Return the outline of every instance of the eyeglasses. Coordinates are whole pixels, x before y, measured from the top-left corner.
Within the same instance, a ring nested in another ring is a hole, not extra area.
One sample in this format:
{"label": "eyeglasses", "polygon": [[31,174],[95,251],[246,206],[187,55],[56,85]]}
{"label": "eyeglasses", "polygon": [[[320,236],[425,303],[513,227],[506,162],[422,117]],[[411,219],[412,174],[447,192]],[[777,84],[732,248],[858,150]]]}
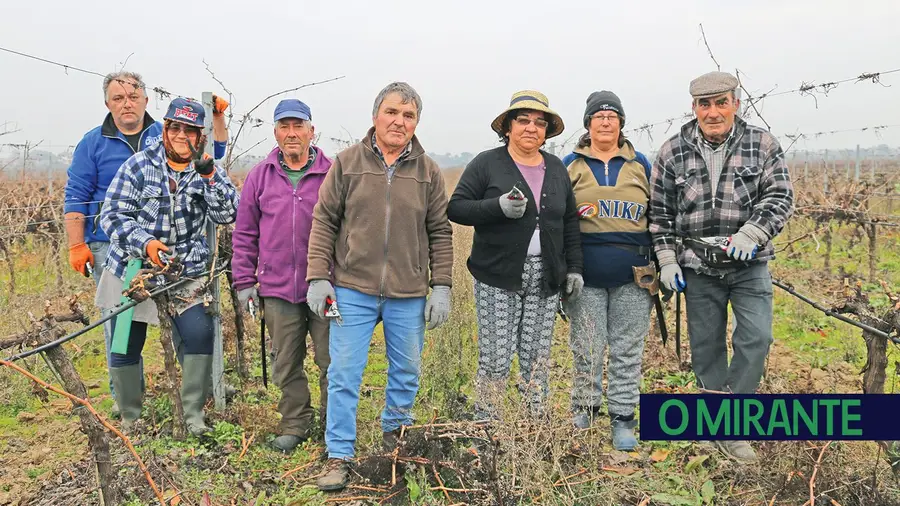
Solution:
{"label": "eyeglasses", "polygon": [[168,125],[167,129],[173,133],[177,134],[183,132],[187,135],[199,135],[201,130],[197,127],[188,125],[176,122],[172,122]]}
{"label": "eyeglasses", "polygon": [[602,122],[603,121],[615,122],[619,120],[619,116],[615,114],[608,115],[600,114],[592,116],[592,119],[596,119]]}
{"label": "eyeglasses", "polygon": [[519,116],[514,120],[519,126],[526,127],[533,122],[537,128],[542,129],[546,129],[550,123],[546,120],[541,118],[532,119],[526,116]]}

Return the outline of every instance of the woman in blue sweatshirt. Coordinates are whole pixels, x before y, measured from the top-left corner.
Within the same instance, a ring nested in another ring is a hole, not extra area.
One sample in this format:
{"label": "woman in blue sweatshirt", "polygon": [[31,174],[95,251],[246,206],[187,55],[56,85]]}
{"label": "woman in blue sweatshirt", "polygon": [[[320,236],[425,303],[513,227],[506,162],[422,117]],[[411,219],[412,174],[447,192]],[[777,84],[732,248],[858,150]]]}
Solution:
{"label": "woman in blue sweatshirt", "polygon": [[636,447],[634,411],[638,403],[644,339],[649,330],[652,299],[649,291],[636,285],[633,267],[651,266],[651,237],[648,231],[647,211],[650,192],[649,182],[650,164],[644,155],[637,152],[623,134],[625,115],[620,99],[612,91],[593,92],[587,99],[583,122],[587,131],[579,141],[575,151],[564,158],[577,203],[584,260],[584,289],[580,297],[568,303],[571,316],[570,339],[574,357],[575,372],[572,395],[573,423],[578,428],[589,428],[600,409],[602,398],[602,379],[605,347],[609,346],[608,389],[608,412],[612,422],[612,438],[615,449],[628,451]]}

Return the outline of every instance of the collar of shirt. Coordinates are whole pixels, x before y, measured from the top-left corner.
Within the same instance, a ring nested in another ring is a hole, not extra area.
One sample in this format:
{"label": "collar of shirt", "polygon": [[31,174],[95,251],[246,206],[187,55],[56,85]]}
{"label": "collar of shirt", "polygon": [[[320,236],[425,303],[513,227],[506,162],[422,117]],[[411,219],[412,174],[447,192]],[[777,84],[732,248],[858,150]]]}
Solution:
{"label": "collar of shirt", "polygon": [[[371,139],[372,146],[374,151],[379,157],[387,169],[388,166],[385,160],[382,152],[378,146],[376,142],[376,137],[373,132]],[[400,155],[396,160],[392,166],[394,166],[398,163],[404,159],[411,153],[412,147],[412,142],[409,142],[406,146],[403,151]]]}
{"label": "collar of shirt", "polygon": [[732,140],[736,127],[734,123],[725,140],[717,144],[711,142],[703,135],[698,122],[694,132],[695,140],[702,147],[715,151],[724,148]]}
{"label": "collar of shirt", "polygon": [[[310,146],[309,149],[309,156],[306,164],[300,170],[306,170],[310,168],[313,164],[316,158],[317,154],[315,150]],[[283,169],[287,171],[296,170],[291,168],[286,164],[283,153],[280,149],[278,155],[278,160],[280,165]]]}

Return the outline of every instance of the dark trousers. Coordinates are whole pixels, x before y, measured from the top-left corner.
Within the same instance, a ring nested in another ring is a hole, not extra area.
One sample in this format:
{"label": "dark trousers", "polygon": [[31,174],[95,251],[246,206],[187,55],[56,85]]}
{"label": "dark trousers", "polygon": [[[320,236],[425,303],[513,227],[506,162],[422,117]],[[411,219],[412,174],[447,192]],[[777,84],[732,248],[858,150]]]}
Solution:
{"label": "dark trousers", "polygon": [[[759,263],[727,275],[722,278],[700,274],[691,269],[684,269],[686,283],[685,296],[693,369],[701,387],[705,389],[738,393],[755,393],[764,372],[765,361],[771,344],[774,340],[772,327],[773,315],[773,286],[767,263]],[[730,302],[734,318],[732,335],[733,347],[733,357],[729,365],[726,336],[727,308]]]}
{"label": "dark trousers", "polygon": [[327,371],[330,364],[329,345],[329,324],[325,319],[314,316],[306,303],[294,304],[278,298],[266,297],[263,302],[267,329],[272,339],[274,352],[273,381],[283,392],[277,408],[282,417],[279,426],[279,432],[283,435],[307,436],[313,421],[315,412],[311,405],[308,379],[304,366],[307,350],[306,335],[310,335],[314,349],[314,361],[319,370],[320,406],[320,418],[324,418],[327,405],[327,392],[328,388]]}
{"label": "dark trousers", "polygon": [[[202,355],[212,355],[213,351],[214,330],[212,316],[205,312],[205,308],[201,303],[186,310],[180,315],[171,318],[173,333],[181,336],[183,354]],[[132,322],[126,354],[110,353],[110,367],[121,367],[140,363],[147,332],[147,324],[143,322]]]}

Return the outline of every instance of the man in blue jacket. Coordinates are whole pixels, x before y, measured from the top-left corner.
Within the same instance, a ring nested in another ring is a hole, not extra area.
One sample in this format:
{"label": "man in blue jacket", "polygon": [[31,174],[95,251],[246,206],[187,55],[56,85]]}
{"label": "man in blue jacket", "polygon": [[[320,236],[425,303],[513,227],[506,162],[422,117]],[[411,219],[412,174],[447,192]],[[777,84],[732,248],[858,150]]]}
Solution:
{"label": "man in blue jacket", "polygon": [[[148,101],[145,84],[138,73],[122,71],[108,74],[103,81],[104,102],[109,111],[101,125],[87,132],[75,148],[72,163],[68,169],[65,193],[65,225],[69,249],[69,262],[73,269],[86,276],[91,276],[98,283],[109,245],[109,239],[99,226],[99,213],[108,187],[121,165],[136,152],[155,146],[161,141],[162,124],[154,120],[146,111]],[[213,116],[215,159],[224,157],[227,138],[224,111],[228,104],[224,100],[216,99]],[[108,363],[115,318],[104,324],[107,361]],[[111,395],[116,395],[110,380]]]}

